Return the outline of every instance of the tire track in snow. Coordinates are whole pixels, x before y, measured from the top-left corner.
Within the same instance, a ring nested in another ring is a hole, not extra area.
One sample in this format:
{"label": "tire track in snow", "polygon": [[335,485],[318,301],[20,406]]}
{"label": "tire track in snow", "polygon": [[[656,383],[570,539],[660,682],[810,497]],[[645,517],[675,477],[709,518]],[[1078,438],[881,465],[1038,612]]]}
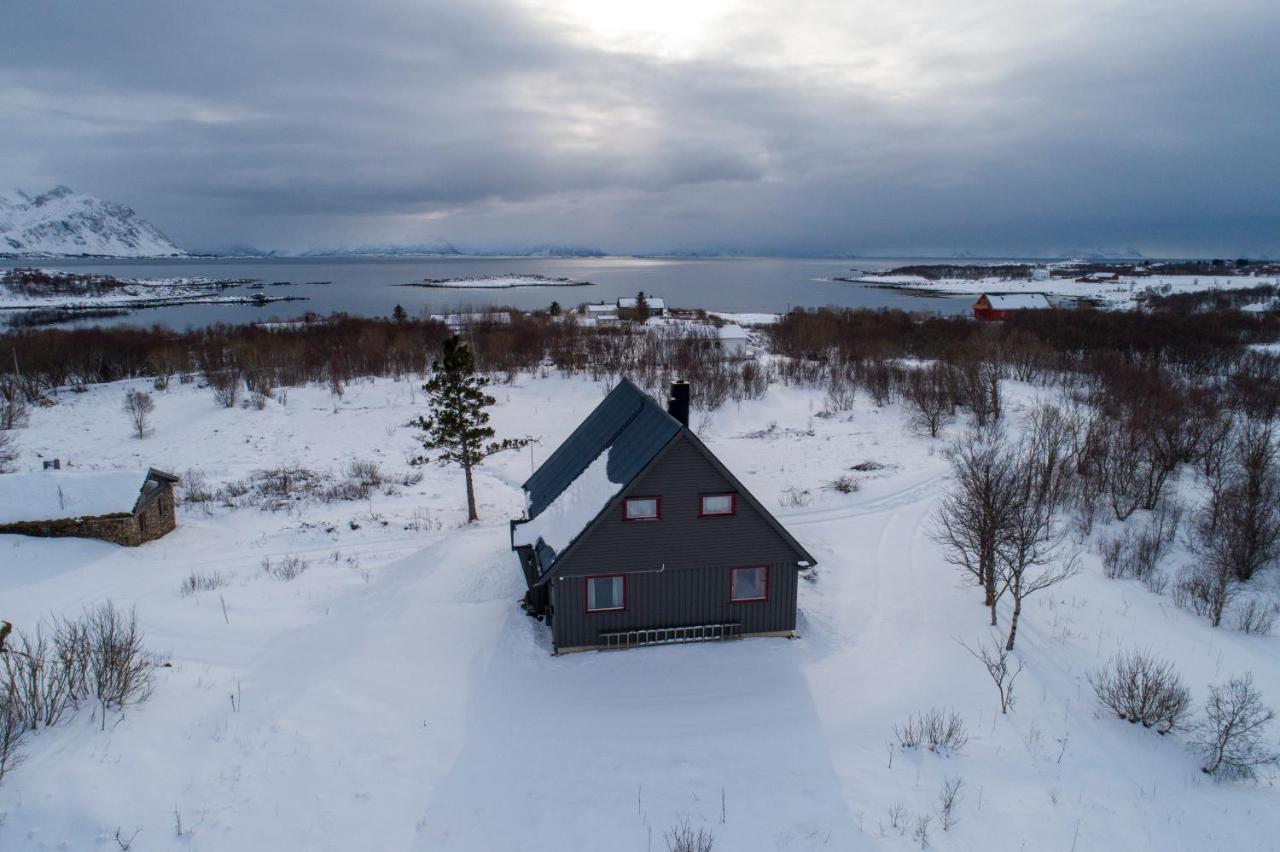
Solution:
{"label": "tire track in snow", "polygon": [[812,524],[859,517],[908,506],[934,496],[939,492],[946,478],[946,474],[936,474],[922,481],[895,492],[850,506],[814,510],[791,513],[779,513],[775,516],[786,525]]}

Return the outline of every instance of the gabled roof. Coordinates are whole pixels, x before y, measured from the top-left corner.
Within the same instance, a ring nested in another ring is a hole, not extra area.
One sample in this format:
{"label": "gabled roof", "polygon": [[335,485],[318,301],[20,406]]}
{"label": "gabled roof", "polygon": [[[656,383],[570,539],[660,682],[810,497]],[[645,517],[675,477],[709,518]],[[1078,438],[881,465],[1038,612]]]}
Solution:
{"label": "gabled roof", "polygon": [[[637,298],[633,297],[620,297],[617,301],[617,306],[622,309],[634,309],[637,305]],[[661,297],[651,297],[646,297],[646,303],[650,310],[659,309],[665,309],[665,300]]]}
{"label": "gabled roof", "polygon": [[[621,487],[630,482],[680,431],[681,424],[625,377],[524,484],[528,520],[513,527],[513,544],[535,545],[544,571],[550,567],[557,551],[563,552],[602,510]],[[537,521],[550,509],[549,516],[521,531],[520,526]]]}
{"label": "gabled roof", "polygon": [[1028,293],[1024,294],[985,294],[993,310],[1046,309],[1053,306],[1045,294],[1039,293]]}
{"label": "gabled roof", "polygon": [[55,470],[0,475],[0,524],[59,520],[74,518],[129,514],[135,510],[148,481],[176,482],[177,478],[156,469],[99,471]]}

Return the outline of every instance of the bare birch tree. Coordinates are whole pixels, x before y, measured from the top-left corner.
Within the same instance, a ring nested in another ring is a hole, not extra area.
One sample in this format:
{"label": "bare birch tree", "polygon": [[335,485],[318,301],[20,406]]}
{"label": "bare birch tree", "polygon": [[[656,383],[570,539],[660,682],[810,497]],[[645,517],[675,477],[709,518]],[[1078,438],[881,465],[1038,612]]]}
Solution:
{"label": "bare birch tree", "polygon": [[998,425],[971,431],[959,439],[947,453],[951,465],[952,487],[943,498],[933,524],[932,537],[944,547],[944,559],[973,577],[984,592],[984,604],[990,609],[990,624],[996,625],[1000,584],[997,575],[997,551],[1004,536],[1014,495],[1015,471],[1012,449]]}

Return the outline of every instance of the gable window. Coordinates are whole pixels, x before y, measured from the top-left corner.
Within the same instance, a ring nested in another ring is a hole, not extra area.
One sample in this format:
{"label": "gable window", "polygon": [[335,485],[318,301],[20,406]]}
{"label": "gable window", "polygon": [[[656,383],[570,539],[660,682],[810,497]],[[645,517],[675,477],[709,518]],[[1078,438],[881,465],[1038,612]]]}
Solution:
{"label": "gable window", "polygon": [[699,517],[711,516],[732,515],[736,514],[736,495],[732,493],[726,494],[715,494],[701,495]]}
{"label": "gable window", "polygon": [[660,497],[638,497],[626,499],[624,503],[624,520],[630,521],[645,520],[658,520],[660,516]]}
{"label": "gable window", "polygon": [[731,569],[731,602],[765,601],[768,596],[768,566],[752,566]]}
{"label": "gable window", "polygon": [[586,577],[586,608],[588,612],[613,611],[625,609],[625,579],[623,575]]}

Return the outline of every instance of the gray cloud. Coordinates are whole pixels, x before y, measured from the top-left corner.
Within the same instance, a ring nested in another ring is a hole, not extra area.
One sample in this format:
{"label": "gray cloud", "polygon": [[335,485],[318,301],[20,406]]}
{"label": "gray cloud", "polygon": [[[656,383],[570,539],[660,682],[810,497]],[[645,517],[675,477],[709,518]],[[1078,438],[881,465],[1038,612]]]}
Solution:
{"label": "gray cloud", "polygon": [[60,182],[133,205],[187,246],[258,245],[304,247],[336,242],[453,240],[476,244],[578,243],[622,251],[714,247],[773,252],[1037,252],[1076,246],[1136,246],[1151,253],[1254,253],[1280,250],[1279,64],[1274,59],[1280,10],[1273,2],[1182,3],[1046,4],[922,2],[904,8],[816,1],[743,4],[695,49],[670,53],[593,43],[554,14],[515,2],[173,2],[126,0],[110,4],[28,3],[13,16],[0,70],[0,182],[37,188]]}

